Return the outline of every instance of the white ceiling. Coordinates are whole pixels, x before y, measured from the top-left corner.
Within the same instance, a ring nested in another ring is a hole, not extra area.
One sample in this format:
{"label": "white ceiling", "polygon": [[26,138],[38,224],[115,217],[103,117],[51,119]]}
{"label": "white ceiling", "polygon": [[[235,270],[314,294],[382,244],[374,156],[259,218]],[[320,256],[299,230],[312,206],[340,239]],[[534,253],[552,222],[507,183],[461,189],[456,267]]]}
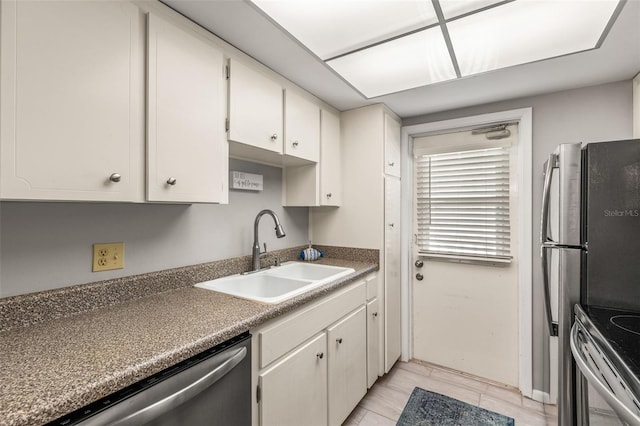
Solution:
{"label": "white ceiling", "polygon": [[307,50],[268,18],[255,6],[242,0],[161,0],[166,4],[283,76],[340,110],[346,110],[374,103],[383,103],[403,118],[509,99],[546,93],[630,79],[640,71],[640,0],[628,0],[601,47],[598,49],[538,62],[527,64],[378,97],[367,100],[349,85],[321,60]]}

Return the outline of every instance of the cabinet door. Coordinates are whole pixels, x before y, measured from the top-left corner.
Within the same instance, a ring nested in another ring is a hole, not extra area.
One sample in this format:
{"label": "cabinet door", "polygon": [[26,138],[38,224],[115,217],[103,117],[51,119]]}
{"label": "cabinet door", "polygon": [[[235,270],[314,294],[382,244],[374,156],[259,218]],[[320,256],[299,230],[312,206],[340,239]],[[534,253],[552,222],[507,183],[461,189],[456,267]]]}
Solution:
{"label": "cabinet door", "polygon": [[222,53],[206,42],[150,13],[148,19],[148,104],[147,153],[148,157],[147,196],[149,201],[200,202],[220,202],[225,191],[227,152],[224,131],[224,103],[223,82],[224,65]]}
{"label": "cabinet door", "polygon": [[2,56],[0,73],[2,90],[0,104],[2,199],[17,199],[111,201],[143,201],[144,111],[144,37],[138,8],[127,2],[95,1],[9,1],[0,2]]}
{"label": "cabinet door", "polygon": [[289,156],[295,157],[313,162],[318,162],[320,149],[320,110],[317,105],[302,97],[294,92],[287,90],[285,93],[285,134],[284,153]]}
{"label": "cabinet door", "polygon": [[264,426],[290,426],[310,425],[327,426],[327,341],[326,334],[322,333],[312,340],[299,348],[259,376],[259,384],[261,388],[260,415],[260,424]]}
{"label": "cabinet door", "polygon": [[321,132],[320,167],[320,192],[319,203],[323,206],[340,206],[342,194],[342,170],[340,146],[341,141],[340,130],[340,117],[326,110],[321,110]]}
{"label": "cabinet door", "polygon": [[401,124],[388,114],[385,113],[385,143],[384,141],[385,149],[385,174],[400,177],[401,169],[400,170],[401,148]]}
{"label": "cabinet door", "polygon": [[356,311],[338,322],[327,330],[329,363],[328,367],[329,403],[329,425],[341,425],[365,394],[367,387],[367,375],[366,362],[367,358],[366,327],[366,308],[363,306]]}
{"label": "cabinet door", "polygon": [[230,59],[229,100],[229,140],[252,146],[281,154],[283,153],[283,91],[281,86],[258,72],[237,61]]}
{"label": "cabinet door", "polygon": [[367,303],[366,311],[367,317],[367,388],[372,387],[379,375],[380,368],[379,357],[379,328],[380,320],[378,299],[375,298]]}
{"label": "cabinet door", "polygon": [[401,353],[401,310],[400,277],[400,236],[401,182],[399,178],[391,177],[385,177],[385,227],[384,236],[385,240],[384,257],[384,270],[385,308],[385,372],[389,371]]}

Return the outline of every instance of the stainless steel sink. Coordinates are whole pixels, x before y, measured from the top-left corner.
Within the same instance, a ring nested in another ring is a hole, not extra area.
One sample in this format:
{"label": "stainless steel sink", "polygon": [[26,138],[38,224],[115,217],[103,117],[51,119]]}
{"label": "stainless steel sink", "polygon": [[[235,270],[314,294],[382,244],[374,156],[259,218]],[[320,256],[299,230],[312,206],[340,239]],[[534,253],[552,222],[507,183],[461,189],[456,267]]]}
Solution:
{"label": "stainless steel sink", "polygon": [[271,304],[279,303],[347,275],[353,273],[355,269],[325,265],[321,265],[297,262],[287,262],[280,266],[245,275],[235,275],[214,280],[198,283],[196,287],[217,291],[247,299]]}

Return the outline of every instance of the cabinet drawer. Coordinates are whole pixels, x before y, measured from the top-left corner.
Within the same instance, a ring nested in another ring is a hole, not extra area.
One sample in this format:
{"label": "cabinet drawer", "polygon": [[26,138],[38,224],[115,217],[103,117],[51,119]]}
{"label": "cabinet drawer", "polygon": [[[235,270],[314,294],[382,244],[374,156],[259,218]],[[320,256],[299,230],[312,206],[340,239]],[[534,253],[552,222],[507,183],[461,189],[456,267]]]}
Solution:
{"label": "cabinet drawer", "polygon": [[365,281],[360,281],[319,302],[291,314],[279,321],[258,331],[258,335],[260,347],[260,368],[263,368],[313,335],[323,330],[337,320],[365,303],[366,299]]}

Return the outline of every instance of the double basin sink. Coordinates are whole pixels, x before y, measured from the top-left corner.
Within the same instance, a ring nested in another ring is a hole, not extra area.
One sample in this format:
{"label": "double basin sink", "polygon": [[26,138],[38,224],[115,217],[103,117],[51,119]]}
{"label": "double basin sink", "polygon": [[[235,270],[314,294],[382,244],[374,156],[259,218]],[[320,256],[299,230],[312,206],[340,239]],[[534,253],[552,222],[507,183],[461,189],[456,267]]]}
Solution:
{"label": "double basin sink", "polygon": [[279,266],[257,272],[230,276],[196,284],[195,287],[212,290],[255,301],[272,304],[279,303],[355,272],[353,268],[297,262],[287,262]]}

